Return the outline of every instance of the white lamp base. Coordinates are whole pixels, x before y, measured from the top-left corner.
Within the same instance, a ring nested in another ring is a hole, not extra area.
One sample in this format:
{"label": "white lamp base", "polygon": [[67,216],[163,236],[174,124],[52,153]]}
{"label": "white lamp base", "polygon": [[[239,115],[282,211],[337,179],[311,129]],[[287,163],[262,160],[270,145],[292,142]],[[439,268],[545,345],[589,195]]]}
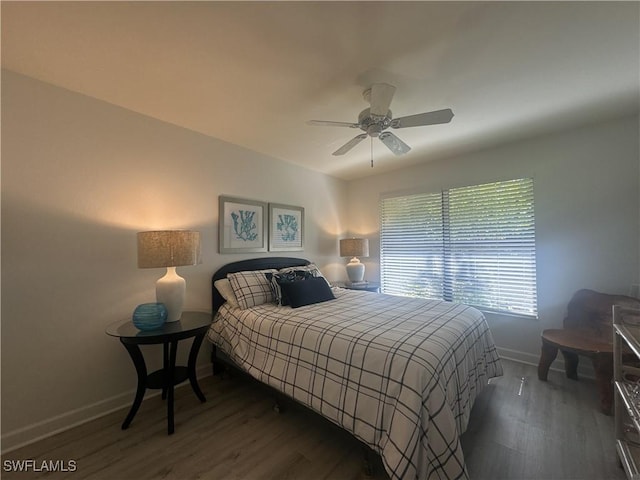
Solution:
{"label": "white lamp base", "polygon": [[184,303],[186,288],[186,281],[176,273],[176,267],[167,267],[167,271],[166,275],[159,279],[156,283],[156,299],[158,303],[164,303],[168,313],[167,322],[177,321],[180,320]]}
{"label": "white lamp base", "polygon": [[365,266],[364,264],[360,263],[359,259],[354,256],[346,266],[347,274],[350,282],[362,282],[364,278]]}

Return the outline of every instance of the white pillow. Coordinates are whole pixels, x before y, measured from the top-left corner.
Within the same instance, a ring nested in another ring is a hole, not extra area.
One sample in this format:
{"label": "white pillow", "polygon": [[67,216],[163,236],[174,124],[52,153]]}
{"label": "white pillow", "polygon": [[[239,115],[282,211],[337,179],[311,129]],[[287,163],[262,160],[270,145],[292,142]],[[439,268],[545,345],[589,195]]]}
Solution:
{"label": "white pillow", "polygon": [[271,303],[275,301],[270,282],[266,277],[265,273],[277,273],[276,269],[265,269],[267,270],[248,271],[227,274],[240,308],[244,309],[266,303]]}
{"label": "white pillow", "polygon": [[238,300],[233,290],[233,288],[230,282],[227,278],[223,278],[218,280],[214,282],[214,286],[229,305],[234,308],[239,308]]}

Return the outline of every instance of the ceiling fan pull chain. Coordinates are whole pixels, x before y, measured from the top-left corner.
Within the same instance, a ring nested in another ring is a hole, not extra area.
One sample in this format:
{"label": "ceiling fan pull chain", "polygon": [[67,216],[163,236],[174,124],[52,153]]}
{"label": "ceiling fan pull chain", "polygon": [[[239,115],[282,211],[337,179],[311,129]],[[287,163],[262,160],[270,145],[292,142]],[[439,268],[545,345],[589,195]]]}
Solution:
{"label": "ceiling fan pull chain", "polygon": [[371,168],[375,167],[374,166],[373,157],[373,137],[370,137],[371,141],[370,143],[371,147]]}

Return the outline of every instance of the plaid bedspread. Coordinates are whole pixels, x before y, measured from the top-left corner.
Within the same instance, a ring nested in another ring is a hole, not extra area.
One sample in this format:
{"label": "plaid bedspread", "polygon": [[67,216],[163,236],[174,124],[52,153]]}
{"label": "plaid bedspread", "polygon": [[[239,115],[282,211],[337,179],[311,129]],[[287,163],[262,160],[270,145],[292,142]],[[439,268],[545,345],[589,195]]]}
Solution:
{"label": "plaid bedspread", "polygon": [[380,454],[388,474],[395,479],[449,479],[468,478],[459,438],[466,428],[474,400],[490,378],[502,374],[502,367],[483,313],[471,307],[454,303],[398,297],[367,292],[334,289],[336,300],[294,309],[266,304],[243,310],[222,306],[208,334],[209,339],[252,376],[297,400],[349,431]]}

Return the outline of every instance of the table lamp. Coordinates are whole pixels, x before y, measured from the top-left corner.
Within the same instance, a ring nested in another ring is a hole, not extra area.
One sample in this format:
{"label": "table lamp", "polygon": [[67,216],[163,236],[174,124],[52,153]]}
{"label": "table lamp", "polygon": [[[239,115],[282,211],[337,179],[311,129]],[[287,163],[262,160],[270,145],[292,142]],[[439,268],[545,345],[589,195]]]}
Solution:
{"label": "table lamp", "polygon": [[200,259],[200,232],[177,230],[171,231],[149,231],[137,233],[138,263],[138,268],[152,268],[167,267],[167,273],[156,282],[156,302],[165,304],[168,314],[166,322],[176,321],[181,318],[186,288],[186,281],[176,273],[176,267],[181,266],[196,265]]}
{"label": "table lamp", "polygon": [[369,250],[368,239],[358,238],[340,239],[340,256],[345,257],[352,257],[350,261],[346,266],[347,273],[350,283],[362,283],[364,278],[365,266],[361,263],[357,257],[369,257]]}

